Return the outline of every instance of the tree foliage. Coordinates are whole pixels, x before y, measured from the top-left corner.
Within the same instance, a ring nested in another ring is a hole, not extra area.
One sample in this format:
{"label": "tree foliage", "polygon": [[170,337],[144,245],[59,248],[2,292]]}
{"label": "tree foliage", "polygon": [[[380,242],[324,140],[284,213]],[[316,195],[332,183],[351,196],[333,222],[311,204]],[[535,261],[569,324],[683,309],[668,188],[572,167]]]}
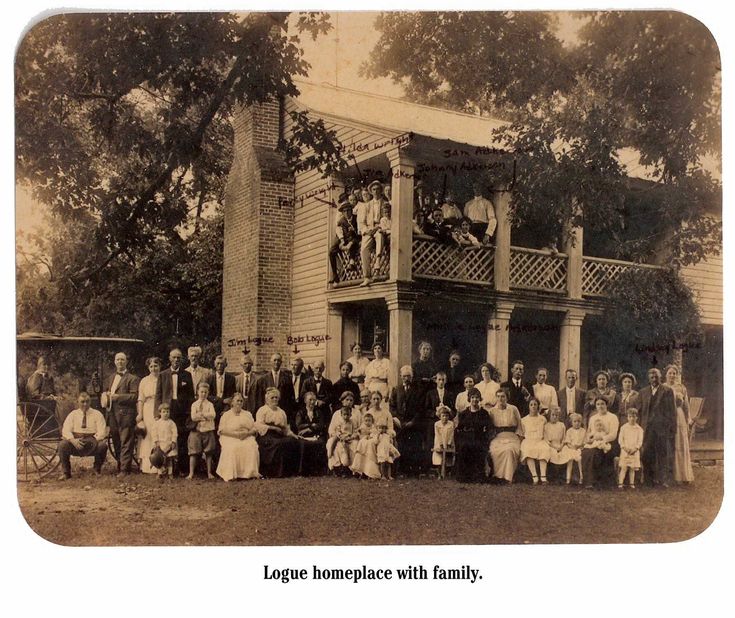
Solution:
{"label": "tree foliage", "polygon": [[[556,241],[564,222],[582,223],[606,242],[605,253],[623,259],[644,260],[656,255],[676,264],[695,264],[707,253],[718,253],[721,246],[721,227],[718,217],[721,187],[703,164],[704,158],[720,155],[720,62],[716,44],[702,24],[678,12],[609,12],[576,14],[580,21],[576,45],[560,39],[555,16],[536,13],[418,13],[384,14],[375,22],[382,34],[365,68],[366,75],[390,77],[406,86],[407,97],[423,102],[443,102],[452,108],[494,115],[509,122],[494,135],[516,159],[516,171],[511,210],[516,223],[524,222],[536,229],[540,246]],[[651,182],[630,181],[645,168]]]}
{"label": "tree foliage", "polygon": [[[315,37],[329,29],[328,14],[311,13],[295,16],[296,34],[288,30],[288,13],[182,13],[116,14],[59,14],[37,24],[20,44],[16,59],[16,170],[18,182],[30,186],[36,200],[49,207],[50,233],[23,239],[18,269],[18,320],[20,329],[138,335],[159,340],[184,332],[196,338],[218,337],[221,311],[222,204],[227,173],[231,165],[233,136],[230,121],[234,107],[299,94],[292,78],[308,74],[298,36],[305,34]],[[323,124],[310,126],[308,118],[300,118],[298,140],[283,147],[295,161],[303,150],[310,149],[309,164],[327,171],[339,165],[339,143]]]}

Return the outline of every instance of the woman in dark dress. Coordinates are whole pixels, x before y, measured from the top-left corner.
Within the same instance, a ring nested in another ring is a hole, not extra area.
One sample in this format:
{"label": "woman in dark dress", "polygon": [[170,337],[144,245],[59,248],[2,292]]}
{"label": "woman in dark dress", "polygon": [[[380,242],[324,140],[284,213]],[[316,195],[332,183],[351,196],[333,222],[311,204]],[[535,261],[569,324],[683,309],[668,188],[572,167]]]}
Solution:
{"label": "woman in dark dress", "polygon": [[340,378],[333,384],[332,393],[331,412],[338,411],[341,407],[340,396],[346,391],[353,393],[355,402],[360,402],[360,388],[358,383],[351,378],[351,373],[353,369],[352,365],[350,361],[343,361],[340,366]]}
{"label": "woman in dark dress", "polygon": [[480,391],[474,388],[468,392],[469,407],[458,414],[458,423],[455,433],[456,450],[455,473],[456,479],[460,482],[481,482],[485,480],[485,470],[491,427],[491,420],[489,415],[480,405],[482,397]]}
{"label": "woman in dark dress", "polygon": [[432,355],[432,345],[426,341],[423,341],[418,345],[419,359],[412,364],[413,376],[413,383],[419,387],[419,400],[423,402],[428,391],[435,387],[434,378],[438,370],[436,364],[431,357]]}
{"label": "woman in dark dress", "polygon": [[299,468],[299,474],[303,476],[318,476],[326,473],[327,469],[326,443],[327,437],[327,423],[316,406],[316,395],[308,390],[303,397],[305,406],[296,412],[295,423],[301,449],[301,462]]}
{"label": "woman in dark dress", "polygon": [[286,414],[279,406],[280,392],[276,387],[269,387],[265,394],[265,404],[257,411],[256,418],[257,441],[260,455],[260,469],[261,475],[267,478],[276,478],[296,475],[298,471],[301,453],[299,441],[290,429]]}

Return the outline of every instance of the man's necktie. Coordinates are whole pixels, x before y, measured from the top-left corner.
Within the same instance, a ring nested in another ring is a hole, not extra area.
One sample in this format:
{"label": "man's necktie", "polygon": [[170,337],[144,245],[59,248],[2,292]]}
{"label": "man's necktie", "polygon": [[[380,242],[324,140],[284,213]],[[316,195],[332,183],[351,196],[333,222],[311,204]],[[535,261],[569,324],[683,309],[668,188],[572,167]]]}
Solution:
{"label": "man's necktie", "polygon": [[86,429],[87,427],[87,418],[86,411],[83,411],[83,415],[81,427],[82,429]]}

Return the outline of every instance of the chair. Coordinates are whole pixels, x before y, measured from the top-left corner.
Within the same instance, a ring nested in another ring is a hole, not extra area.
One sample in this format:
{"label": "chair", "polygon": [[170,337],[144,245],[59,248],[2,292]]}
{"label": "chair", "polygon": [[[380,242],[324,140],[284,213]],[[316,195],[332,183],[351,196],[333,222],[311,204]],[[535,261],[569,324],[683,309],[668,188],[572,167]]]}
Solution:
{"label": "chair", "polygon": [[692,424],[689,430],[689,442],[691,446],[697,430],[702,431],[705,427],[707,423],[707,418],[702,418],[702,414],[705,398],[695,397],[691,397],[689,400],[689,412]]}

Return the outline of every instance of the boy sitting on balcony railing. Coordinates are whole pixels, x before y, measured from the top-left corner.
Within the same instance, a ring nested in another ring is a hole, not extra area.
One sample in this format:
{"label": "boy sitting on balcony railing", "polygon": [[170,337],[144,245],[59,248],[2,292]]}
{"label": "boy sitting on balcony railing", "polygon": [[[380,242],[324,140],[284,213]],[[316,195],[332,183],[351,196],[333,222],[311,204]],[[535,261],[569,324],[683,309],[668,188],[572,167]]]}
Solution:
{"label": "boy sitting on balcony railing", "polygon": [[334,283],[337,278],[337,256],[341,251],[348,257],[348,269],[354,267],[359,252],[360,242],[357,225],[357,218],[353,212],[354,207],[356,206],[358,201],[355,194],[351,193],[347,199],[342,201],[339,206],[339,210],[342,214],[337,223],[336,232],[336,236],[329,250],[329,260],[331,269],[331,273],[329,283]]}
{"label": "boy sitting on balcony railing", "polygon": [[381,256],[386,252],[389,246],[390,234],[391,233],[390,206],[390,202],[383,202],[381,206],[381,216],[379,220],[375,236],[376,244],[376,255]]}

